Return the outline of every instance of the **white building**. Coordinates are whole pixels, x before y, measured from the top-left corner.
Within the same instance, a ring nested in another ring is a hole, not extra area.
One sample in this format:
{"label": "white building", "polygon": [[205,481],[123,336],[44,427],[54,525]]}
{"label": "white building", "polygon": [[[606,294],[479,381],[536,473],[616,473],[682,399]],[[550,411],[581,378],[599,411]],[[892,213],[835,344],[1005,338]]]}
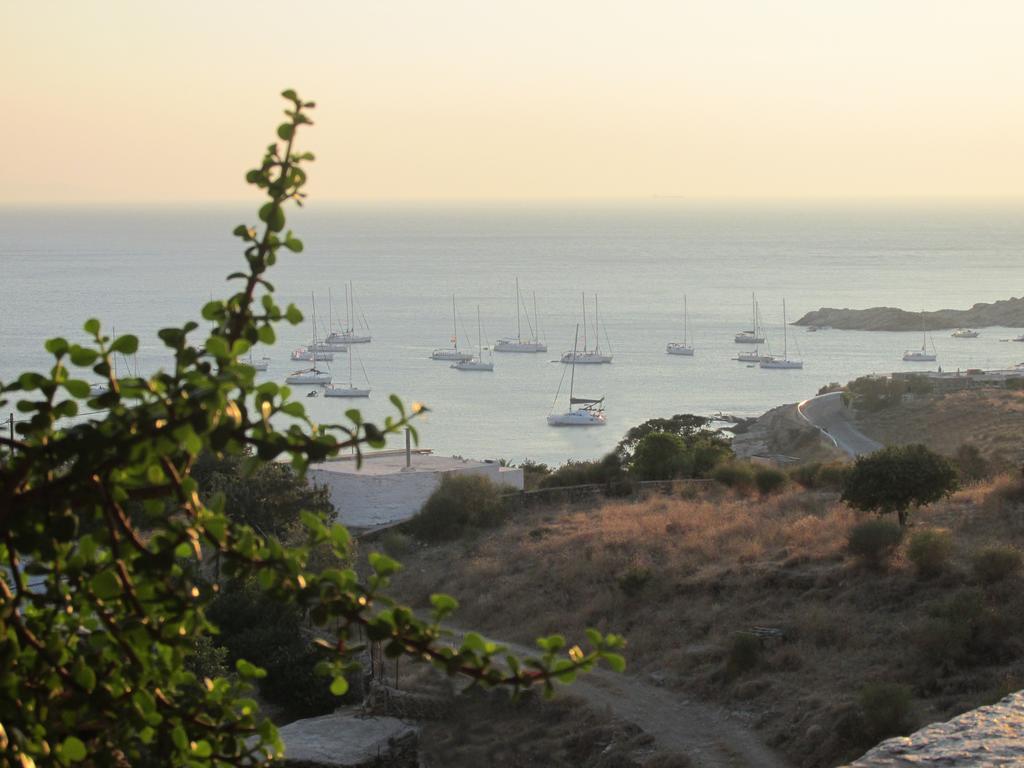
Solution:
{"label": "white building", "polygon": [[353,457],[344,457],[310,465],[307,475],[311,483],[327,488],[339,522],[352,528],[367,529],[407,520],[418,512],[446,474],[480,474],[512,490],[522,490],[524,486],[522,469],[503,467],[496,462],[467,460],[457,457],[434,456],[428,449],[415,451],[391,450],[364,454],[362,465],[358,468]]}

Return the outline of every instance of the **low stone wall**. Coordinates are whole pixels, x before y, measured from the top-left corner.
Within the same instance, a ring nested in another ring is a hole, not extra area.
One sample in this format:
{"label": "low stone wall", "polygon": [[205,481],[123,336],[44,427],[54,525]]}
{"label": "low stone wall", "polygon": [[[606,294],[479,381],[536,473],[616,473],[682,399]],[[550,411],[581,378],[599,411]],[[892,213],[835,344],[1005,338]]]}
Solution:
{"label": "low stone wall", "polygon": [[946,722],[932,724],[906,737],[893,738],[880,743],[847,768],[905,768],[927,766],[1024,766],[1024,691],[1006,697],[996,704],[969,711]]}

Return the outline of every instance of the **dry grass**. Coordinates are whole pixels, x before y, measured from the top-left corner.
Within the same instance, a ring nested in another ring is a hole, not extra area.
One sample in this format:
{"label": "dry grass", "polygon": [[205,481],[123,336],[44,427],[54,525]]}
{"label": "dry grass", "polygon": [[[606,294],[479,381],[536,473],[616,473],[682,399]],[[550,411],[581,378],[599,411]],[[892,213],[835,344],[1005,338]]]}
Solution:
{"label": "dry grass", "polygon": [[1020,466],[1024,459],[1024,391],[1013,391],[996,388],[983,388],[915,399],[874,414],[858,414],[858,424],[865,433],[886,445],[921,442],[941,454],[952,455],[961,444],[968,443],[976,445],[986,457],[1009,467]]}
{"label": "dry grass", "polygon": [[[921,624],[956,592],[981,588],[972,581],[970,562],[974,551],[994,543],[1024,543],[1024,494],[1017,479],[1001,478],[960,492],[914,518],[915,528],[943,527],[953,531],[954,549],[950,573],[922,581],[900,553],[884,573],[870,573],[845,554],[849,529],[859,518],[829,493],[792,490],[766,499],[740,498],[717,488],[698,498],[654,497],[638,502],[609,502],[594,508],[571,507],[528,511],[507,526],[473,541],[416,550],[395,585],[413,605],[426,606],[430,593],[444,591],[458,596],[463,606],[454,620],[504,639],[528,643],[536,636],[559,631],[577,640],[586,626],[626,634],[631,674],[656,673],[669,684],[747,712],[770,743],[781,747],[800,765],[826,766],[867,746],[858,739],[855,701],[866,681],[903,682],[914,687],[919,722],[944,718],[987,699],[1003,680],[1024,677],[1024,665],[1003,658],[969,668],[921,668],[918,647]],[[757,669],[732,681],[724,672],[724,661],[735,634],[752,626],[776,626],[786,631],[786,642],[766,650]],[[1024,593],[1016,576],[1012,582],[985,588],[984,599],[1009,616],[1016,637],[1024,612]]]}

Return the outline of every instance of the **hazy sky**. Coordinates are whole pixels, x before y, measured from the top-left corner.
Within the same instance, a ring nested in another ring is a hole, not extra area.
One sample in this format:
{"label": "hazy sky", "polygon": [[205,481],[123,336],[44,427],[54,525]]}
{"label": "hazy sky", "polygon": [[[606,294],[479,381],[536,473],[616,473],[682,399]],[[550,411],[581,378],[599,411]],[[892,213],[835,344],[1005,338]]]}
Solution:
{"label": "hazy sky", "polygon": [[298,2],[124,0],[0,0],[0,136],[5,156],[0,172],[0,202],[213,200],[245,198],[242,176],[271,138],[285,86],[318,102],[315,127],[301,141],[318,154],[309,191],[319,199],[646,197],[666,194],[700,198],[879,197],[905,196],[1024,197],[1024,3],[1019,0],[706,0],[514,0],[306,0]]}

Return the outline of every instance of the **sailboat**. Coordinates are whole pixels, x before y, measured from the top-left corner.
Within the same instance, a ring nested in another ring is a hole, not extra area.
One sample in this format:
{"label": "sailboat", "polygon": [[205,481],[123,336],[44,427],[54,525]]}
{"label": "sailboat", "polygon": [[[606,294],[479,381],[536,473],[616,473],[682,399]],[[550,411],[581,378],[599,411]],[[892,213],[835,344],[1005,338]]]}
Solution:
{"label": "sailboat", "polygon": [[587,332],[585,294],[582,294],[583,321],[584,335],[584,347],[582,351],[577,350],[575,346],[573,351],[564,353],[561,357],[561,363],[594,364],[611,364],[613,355],[601,353],[599,346],[600,327],[598,317],[598,304],[597,295],[595,295],[595,346],[593,350],[587,350]]}
{"label": "sailboat", "polygon": [[333,361],[334,352],[326,352],[322,351],[318,352],[312,350],[308,347],[299,347],[292,351],[290,358],[293,361],[312,361],[316,360],[325,361]]}
{"label": "sailboat", "polygon": [[758,309],[756,297],[752,292],[752,329],[742,331],[734,336],[735,343],[752,344],[761,344],[765,343],[765,338],[759,322]]}
{"label": "sailboat", "polygon": [[[350,350],[348,358],[349,364],[349,374],[347,386],[340,386],[330,383],[324,385],[324,397],[339,397],[352,398],[369,397],[371,389],[367,388],[363,388],[355,387],[353,376],[353,365],[352,358],[356,354],[354,350]],[[366,374],[365,368],[363,368],[363,374],[369,384]]]}
{"label": "sailboat", "polygon": [[322,370],[317,367],[317,354],[316,319],[315,297],[311,297],[313,309],[312,315],[313,335],[313,341],[309,348],[312,354],[312,367],[295,371],[285,379],[285,383],[290,384],[317,385],[329,384],[331,380],[331,375],[329,371]]}
{"label": "sailboat", "polygon": [[690,356],[694,356],[694,349],[688,337],[688,319],[687,298],[684,293],[684,313],[683,342],[669,342],[666,346],[666,350],[667,354],[675,355]]}
{"label": "sailboat", "polygon": [[786,308],[785,299],[783,299],[783,319],[784,341],[784,351],[782,357],[770,356],[766,359],[762,359],[759,364],[762,369],[803,369],[803,362],[800,360],[792,360],[788,358],[788,327],[786,315]]}
{"label": "sailboat", "polygon": [[956,328],[951,335],[954,338],[977,338],[980,334],[980,332],[976,330],[967,328]]}
{"label": "sailboat", "polygon": [[[755,296],[752,293],[753,313],[753,332],[743,331],[733,339],[738,343],[753,343],[759,345],[765,343],[765,337],[758,304]],[[740,362],[750,364],[758,364],[774,359],[769,351],[761,352],[758,345],[752,351],[740,351],[734,359]],[[750,341],[740,340],[745,334],[749,334]]]}
{"label": "sailboat", "polygon": [[452,348],[438,348],[433,351],[430,356],[433,360],[460,362],[472,360],[473,356],[471,353],[463,352],[458,349],[458,342],[456,312],[455,298],[453,294],[452,304],[453,333],[450,340],[452,344]]}
{"label": "sailboat", "polygon": [[339,334],[331,332],[331,328],[333,324],[333,298],[329,288],[329,318],[326,330],[325,340],[321,341],[313,340],[307,347],[308,351],[317,355],[317,359],[324,359],[319,356],[324,353],[348,352],[347,344],[339,338]]}
{"label": "sailboat", "polygon": [[[346,318],[340,332],[331,330],[324,342],[328,344],[343,345],[371,342],[371,335],[367,334],[360,334],[356,332],[356,324],[355,320],[356,308],[354,296],[354,287],[351,281],[346,286]],[[367,331],[370,330],[363,317],[363,325]]]}
{"label": "sailboat", "polygon": [[606,424],[606,418],[603,404],[604,398],[595,399],[589,398],[577,398],[574,394],[575,359],[579,338],[579,325],[577,324],[574,345],[570,384],[569,411],[560,414],[550,413],[547,417],[547,423],[551,426],[600,426]]}
{"label": "sailboat", "polygon": [[[531,327],[532,339],[523,340],[521,328],[521,302],[518,276],[515,281],[516,291],[517,333],[515,338],[501,338],[494,344],[494,352],[517,352],[528,353],[547,352],[547,345],[539,341],[539,319],[537,315],[536,298],[534,294],[534,327]],[[527,322],[529,326],[529,316],[527,312]]]}
{"label": "sailboat", "polygon": [[920,350],[907,350],[903,353],[902,360],[906,362],[932,362],[937,360],[937,355],[934,350],[933,344],[933,351],[929,352],[927,348],[927,339],[924,310],[921,313],[922,327],[922,346]]}
{"label": "sailboat", "polygon": [[264,371],[268,370],[270,358],[266,356],[261,357],[259,360],[254,359],[251,350],[245,363],[256,371]]}
{"label": "sailboat", "polygon": [[483,359],[482,332],[481,328],[480,309],[478,304],[477,310],[478,318],[478,355],[468,360],[461,360],[453,363],[450,367],[460,370],[473,371],[494,371],[494,365],[493,360],[486,363]]}

